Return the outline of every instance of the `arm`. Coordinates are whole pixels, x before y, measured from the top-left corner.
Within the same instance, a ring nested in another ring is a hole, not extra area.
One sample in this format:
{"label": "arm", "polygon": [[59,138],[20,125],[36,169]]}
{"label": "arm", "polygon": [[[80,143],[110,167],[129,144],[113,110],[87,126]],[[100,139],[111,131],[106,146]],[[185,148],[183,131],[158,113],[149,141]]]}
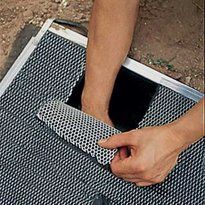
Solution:
{"label": "arm", "polygon": [[204,108],[205,98],[201,99],[199,103],[198,103],[183,116],[177,120],[170,124],[173,129],[173,132],[175,132],[175,135],[178,135],[180,140],[186,145],[187,143],[187,146],[198,140],[205,135],[204,130]]}
{"label": "arm", "polygon": [[[139,186],[146,186],[161,182],[163,181],[176,164],[179,154],[191,144],[195,142],[204,136],[204,98],[201,101],[180,118],[172,123],[157,127],[150,127],[132,131],[125,133],[113,136],[105,140],[100,141],[99,145],[105,148],[111,149],[121,147],[120,151],[116,155],[112,161],[111,168],[114,174],[128,181],[136,183]],[[132,153],[128,157],[125,146],[129,148]]]}
{"label": "arm", "polygon": [[89,38],[87,51],[85,83],[82,98],[82,110],[88,113],[109,124],[112,124],[108,116],[108,110],[110,98],[116,77],[121,65],[127,56],[131,43],[139,4],[139,0],[95,0],[92,12],[92,14],[89,26]]}

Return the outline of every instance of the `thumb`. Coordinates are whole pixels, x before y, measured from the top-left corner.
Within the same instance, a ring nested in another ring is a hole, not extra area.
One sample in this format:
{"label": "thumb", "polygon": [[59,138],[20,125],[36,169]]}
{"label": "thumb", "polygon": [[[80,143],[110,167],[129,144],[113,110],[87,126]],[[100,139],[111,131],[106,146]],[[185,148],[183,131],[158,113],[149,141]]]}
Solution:
{"label": "thumb", "polygon": [[133,140],[134,140],[133,136],[132,131],[130,132],[126,132],[121,134],[115,135],[112,136],[106,139],[102,139],[98,141],[98,145],[104,148],[110,149],[114,149],[119,147],[130,146],[128,145],[133,145]]}

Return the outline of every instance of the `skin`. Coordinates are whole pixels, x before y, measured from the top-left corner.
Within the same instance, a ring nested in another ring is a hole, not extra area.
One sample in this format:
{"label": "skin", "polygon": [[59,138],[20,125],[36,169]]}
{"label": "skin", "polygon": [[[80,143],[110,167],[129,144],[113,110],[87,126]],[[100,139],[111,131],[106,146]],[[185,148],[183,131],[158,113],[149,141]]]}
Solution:
{"label": "skin", "polygon": [[[85,83],[82,95],[82,110],[87,113],[103,121],[108,124],[113,125],[108,115],[109,103],[116,77],[121,65],[125,59],[129,50],[131,44],[134,27],[137,17],[139,4],[139,0],[95,0],[89,27],[86,68]],[[148,186],[163,181],[176,164],[179,154],[191,144],[204,136],[204,98],[187,113],[177,120],[167,125],[156,127],[149,127],[138,130],[134,130],[118,135],[113,136],[105,140],[100,141],[99,145],[107,149],[120,148],[113,160],[111,164],[112,171],[115,175],[128,181],[136,183],[139,186]]]}
{"label": "skin", "polygon": [[[111,169],[115,175],[128,181],[136,183],[139,186],[147,186],[162,182],[173,168],[176,165],[179,154],[190,145],[200,139],[205,135],[204,130],[204,98],[201,101],[183,116],[177,120],[167,125],[155,127],[148,127],[138,130],[134,130],[110,137],[108,139],[99,141],[99,145],[104,148],[110,149],[121,148],[119,152],[115,156],[111,163]],[[127,152],[128,148],[131,153],[129,156]]]}
{"label": "skin", "polygon": [[137,13],[139,4],[139,0],[95,0],[94,3],[91,17],[89,27],[86,67],[85,83],[82,95],[82,110],[111,125],[113,125],[108,115],[109,102],[116,77],[121,65],[125,59],[129,50],[132,39],[135,24],[137,17]]}

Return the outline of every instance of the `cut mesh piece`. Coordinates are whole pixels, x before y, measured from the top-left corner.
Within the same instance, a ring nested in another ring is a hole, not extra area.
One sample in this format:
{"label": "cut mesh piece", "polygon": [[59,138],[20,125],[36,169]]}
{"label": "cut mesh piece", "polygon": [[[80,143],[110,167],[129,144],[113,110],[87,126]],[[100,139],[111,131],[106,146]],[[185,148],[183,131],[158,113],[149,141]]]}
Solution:
{"label": "cut mesh piece", "polygon": [[110,150],[99,147],[97,143],[100,139],[106,138],[112,135],[120,133],[121,132],[100,121],[91,116],[88,115],[74,108],[59,101],[53,101],[48,103],[41,107],[37,115],[37,116],[43,121],[51,128],[61,137],[81,149],[85,152],[96,158],[99,163],[103,165],[109,164],[117,150],[116,149]]}
{"label": "cut mesh piece", "polygon": [[[36,113],[41,105],[54,100],[60,100],[66,103],[73,89],[83,72],[85,61],[85,50],[84,48],[48,31],[44,36],[17,76],[0,99],[0,195],[0,205],[17,204],[65,204],[82,205],[92,204],[96,196],[103,195],[109,201],[111,205],[143,205],[147,204],[156,205],[171,205],[175,204],[186,205],[204,205],[204,139],[194,144],[181,155],[179,163],[164,183],[149,187],[141,188],[117,178],[104,169],[89,156],[61,138],[46,125],[36,118]],[[152,102],[148,111],[140,125],[140,127],[151,125],[159,125],[173,120],[181,115],[195,103],[193,101],[167,88],[160,86],[158,92]]]}
{"label": "cut mesh piece", "polygon": [[[17,205],[20,201],[23,204],[72,204],[76,205],[81,204],[91,204],[96,195],[102,194],[108,199],[110,199],[110,204],[116,205],[139,204],[159,204],[162,200],[162,195],[153,191],[148,188],[146,189],[139,188],[132,184],[117,178],[97,164],[89,157],[76,149],[52,131],[43,123],[39,126],[30,127],[26,121],[20,119],[12,114],[0,109],[0,114],[4,120],[0,120],[0,133],[1,139],[0,150],[2,151],[0,173],[0,193],[3,193],[0,203],[7,205],[8,200],[13,200]],[[40,121],[36,117],[36,122]]]}

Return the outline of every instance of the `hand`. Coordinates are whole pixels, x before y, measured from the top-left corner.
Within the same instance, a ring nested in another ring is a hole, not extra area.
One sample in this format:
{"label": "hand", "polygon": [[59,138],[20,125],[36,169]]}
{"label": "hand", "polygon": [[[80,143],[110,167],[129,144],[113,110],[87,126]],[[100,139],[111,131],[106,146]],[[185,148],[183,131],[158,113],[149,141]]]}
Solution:
{"label": "hand", "polygon": [[95,98],[90,96],[91,95],[86,94],[83,92],[81,101],[82,107],[82,111],[98,119],[111,126],[113,126],[113,124],[109,117],[108,112],[108,106],[102,105],[99,102],[101,101],[100,97],[99,99],[93,99]]}
{"label": "hand", "polygon": [[112,122],[109,117],[107,110],[103,111],[105,110],[99,110],[99,108],[95,108],[94,106],[84,106],[86,105],[82,106],[82,111],[90,115],[103,122],[111,126],[114,126]]}
{"label": "hand", "polygon": [[[147,186],[158,183],[162,182],[173,168],[176,164],[179,155],[187,146],[176,134],[171,125],[167,125],[159,127],[150,127],[138,130],[135,130],[121,134],[117,135],[111,137],[106,140],[99,141],[99,145],[104,148],[112,149],[117,148],[121,148],[119,152],[115,156],[111,163],[111,169],[114,174],[119,177],[127,181],[136,183],[139,186]],[[129,149],[130,154],[126,151]]]}

